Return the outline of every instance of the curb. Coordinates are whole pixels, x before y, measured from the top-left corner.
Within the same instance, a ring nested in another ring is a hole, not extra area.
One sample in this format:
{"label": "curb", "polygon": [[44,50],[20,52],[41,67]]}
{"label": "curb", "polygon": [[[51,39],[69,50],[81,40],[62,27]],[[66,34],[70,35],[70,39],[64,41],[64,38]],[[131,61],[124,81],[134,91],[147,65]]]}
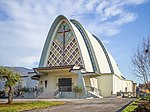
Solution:
{"label": "curb", "polygon": [[135,102],[133,101],[135,100],[131,101],[122,107],[118,110],[115,112],[121,112],[123,110],[129,105],[133,102]]}

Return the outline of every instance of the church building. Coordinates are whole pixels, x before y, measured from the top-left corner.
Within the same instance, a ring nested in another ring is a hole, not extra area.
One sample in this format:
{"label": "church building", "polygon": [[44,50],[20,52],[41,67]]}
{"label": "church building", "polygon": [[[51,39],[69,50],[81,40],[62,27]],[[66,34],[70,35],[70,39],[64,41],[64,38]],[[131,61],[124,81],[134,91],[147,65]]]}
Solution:
{"label": "church building", "polygon": [[82,88],[82,93],[80,93],[80,97],[82,98],[95,97],[99,98],[106,97],[110,97],[117,94],[117,92],[133,92],[133,81],[125,79],[119,69],[117,64],[114,59],[107,50],[99,38],[87,31],[78,21],[74,20],[69,20],[62,15],[61,15],[56,18],[51,27],[47,36],[43,50],[38,68],[32,68],[36,74],[31,78],[39,81],[38,89],[37,98],[76,98],[76,94],[74,91],[74,87]]}

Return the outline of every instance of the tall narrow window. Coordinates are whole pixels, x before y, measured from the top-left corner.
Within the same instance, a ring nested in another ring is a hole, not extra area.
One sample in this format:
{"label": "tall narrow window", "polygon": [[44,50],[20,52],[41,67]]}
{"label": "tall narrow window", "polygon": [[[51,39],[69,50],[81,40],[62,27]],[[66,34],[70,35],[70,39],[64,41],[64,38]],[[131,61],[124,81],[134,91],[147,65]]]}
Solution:
{"label": "tall narrow window", "polygon": [[47,80],[45,80],[45,88],[47,88]]}
{"label": "tall narrow window", "polygon": [[127,92],[127,87],[125,87],[125,92]]}

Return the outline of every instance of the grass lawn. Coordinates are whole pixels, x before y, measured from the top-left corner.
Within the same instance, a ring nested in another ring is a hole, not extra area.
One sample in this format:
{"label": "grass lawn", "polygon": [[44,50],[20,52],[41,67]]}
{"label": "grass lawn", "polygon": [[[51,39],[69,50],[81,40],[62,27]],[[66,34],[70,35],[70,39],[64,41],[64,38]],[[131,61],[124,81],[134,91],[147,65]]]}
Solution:
{"label": "grass lawn", "polygon": [[147,99],[143,100],[139,100],[135,101],[126,107],[122,112],[132,112],[134,110],[136,112],[150,112],[150,100],[145,100]]}
{"label": "grass lawn", "polygon": [[17,112],[27,110],[35,109],[39,108],[43,108],[51,106],[55,106],[64,104],[64,102],[51,102],[53,101],[49,102],[44,101],[46,102],[43,101],[39,102],[34,101],[36,102],[15,102],[11,105],[2,103],[0,103],[0,112]]}
{"label": "grass lawn", "polygon": [[122,112],[131,112],[138,107],[137,104],[138,104],[137,101],[135,101],[133,102],[125,108]]}
{"label": "grass lawn", "polygon": [[136,106],[130,105],[126,107],[122,112],[131,112],[137,108],[139,106]]}

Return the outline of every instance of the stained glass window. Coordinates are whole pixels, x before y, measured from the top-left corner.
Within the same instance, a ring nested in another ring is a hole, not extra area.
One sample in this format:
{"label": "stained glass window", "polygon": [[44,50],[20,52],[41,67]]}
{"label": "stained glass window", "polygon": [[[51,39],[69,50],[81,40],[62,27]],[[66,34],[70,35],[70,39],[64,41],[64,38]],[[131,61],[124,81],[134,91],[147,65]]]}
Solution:
{"label": "stained glass window", "polygon": [[55,36],[52,44],[50,50],[47,63],[47,66],[57,66],[74,65],[82,65],[81,55],[80,54],[78,44],[76,39],[73,34],[73,33],[70,29],[69,25],[65,22],[63,22],[60,26],[57,32],[58,32]]}

